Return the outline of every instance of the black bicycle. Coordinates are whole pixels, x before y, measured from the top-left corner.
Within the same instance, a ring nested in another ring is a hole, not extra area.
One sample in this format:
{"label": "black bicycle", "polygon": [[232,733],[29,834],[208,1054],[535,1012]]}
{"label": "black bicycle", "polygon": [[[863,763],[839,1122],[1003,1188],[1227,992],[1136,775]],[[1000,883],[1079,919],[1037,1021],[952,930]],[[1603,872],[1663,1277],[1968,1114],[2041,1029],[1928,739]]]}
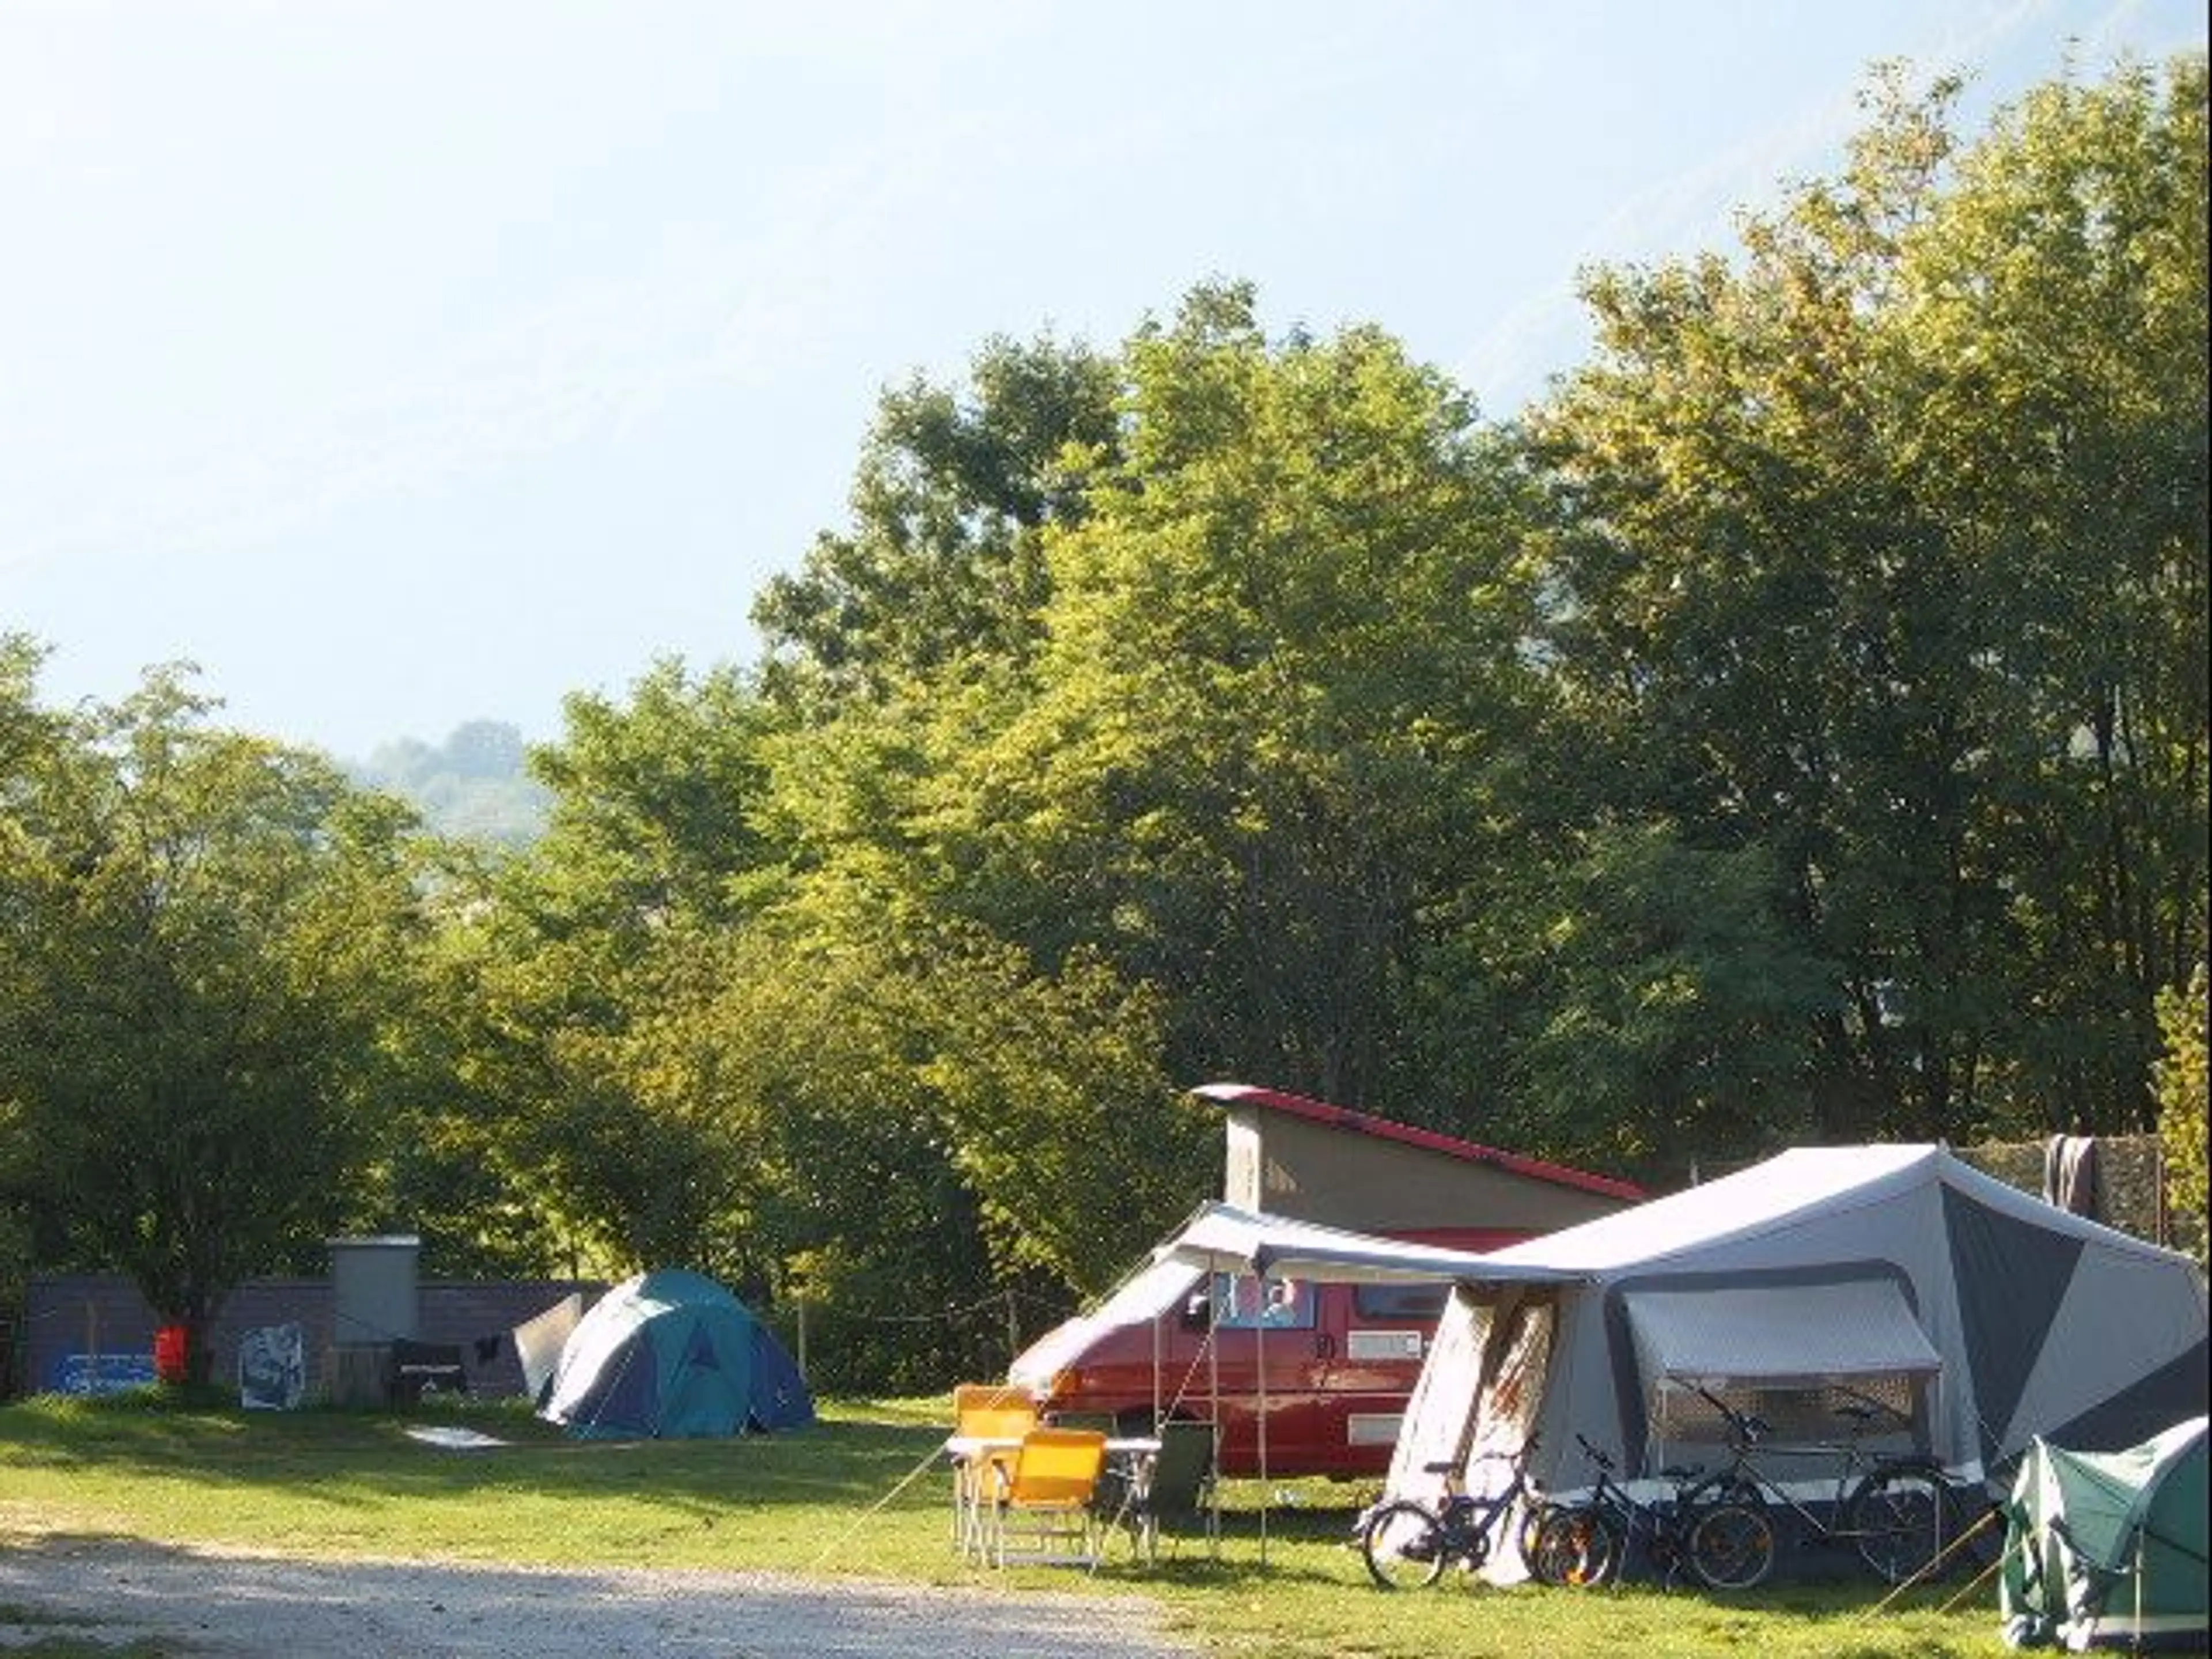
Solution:
{"label": "black bicycle", "polygon": [[1370,1574],[1379,1587],[1391,1589],[1435,1583],[1455,1560],[1473,1572],[1486,1565],[1516,1510],[1528,1508],[1528,1465],[1536,1446],[1532,1436],[1515,1455],[1491,1455],[1509,1466],[1508,1481],[1496,1492],[1475,1495],[1466,1492],[1451,1461],[1425,1465],[1425,1471],[1444,1479],[1445,1495],[1434,1505],[1407,1499],[1393,1500],[1370,1511],[1361,1529],[1360,1547]]}
{"label": "black bicycle", "polygon": [[[1708,1587],[1723,1591],[1752,1589],[1771,1575],[1777,1554],[1775,1516],[1793,1514],[1815,1541],[1851,1544],[1875,1576],[1893,1586],[1918,1577],[1942,1558],[1964,1529],[1965,1490],[1931,1458],[1866,1452],[1859,1443],[1878,1408],[1854,1404],[1837,1408],[1848,1426],[1844,1440],[1786,1444],[1767,1441],[1770,1426],[1758,1416],[1739,1413],[1700,1389],[1729,1425],[1731,1461],[1728,1469],[1685,1493],[1685,1505],[1692,1510],[1686,1551],[1691,1569]],[[1828,1504],[1816,1510],[1762,1468],[1760,1459],[1778,1455],[1810,1455],[1832,1462],[1835,1482]]]}
{"label": "black bicycle", "polygon": [[1631,1559],[1638,1555],[1669,1583],[1686,1560],[1688,1537],[1698,1513],[1683,1497],[1704,1472],[1697,1468],[1673,1467],[1659,1472],[1674,1490],[1656,1501],[1643,1501],[1613,1478],[1617,1466],[1612,1455],[1577,1432],[1576,1440],[1599,1472],[1588,1496],[1574,1502],[1547,1504],[1535,1518],[1524,1553],[1531,1576],[1541,1583],[1565,1586],[1596,1586],[1612,1583],[1626,1575]]}

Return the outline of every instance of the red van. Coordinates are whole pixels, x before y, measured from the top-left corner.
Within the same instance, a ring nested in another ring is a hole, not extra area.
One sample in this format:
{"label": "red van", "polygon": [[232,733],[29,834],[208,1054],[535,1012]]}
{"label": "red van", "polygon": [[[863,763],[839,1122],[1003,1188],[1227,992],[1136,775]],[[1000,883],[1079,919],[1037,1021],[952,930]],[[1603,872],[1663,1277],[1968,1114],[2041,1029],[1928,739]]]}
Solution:
{"label": "red van", "polygon": [[[1016,1359],[1008,1374],[1048,1412],[1112,1417],[1124,1429],[1146,1432],[1161,1415],[1205,1419],[1218,1408],[1225,1437],[1223,1467],[1231,1474],[1258,1473],[1263,1374],[1269,1474],[1364,1476],[1384,1474],[1446,1291],[1441,1282],[1375,1284],[1269,1277],[1271,1289],[1290,1288],[1279,1307],[1263,1307],[1252,1278],[1216,1271],[1213,1279],[1164,1246],[1099,1306],[1040,1338]],[[1356,1232],[1367,1239],[1482,1253],[1630,1206],[1645,1195],[1634,1185],[1276,1090],[1222,1082],[1190,1091],[1224,1120],[1222,1205],[1248,1218]],[[1256,1259],[1231,1253],[1205,1257],[1218,1267]]]}
{"label": "red van", "polygon": [[1378,1476],[1387,1469],[1404,1411],[1448,1289],[1442,1284],[1354,1284],[1271,1279],[1264,1303],[1260,1283],[1249,1274],[1214,1273],[1210,1293],[1220,1301],[1212,1352],[1206,1334],[1215,1317],[1202,1285],[1178,1309],[1156,1318],[1115,1324],[1097,1315],[1071,1320],[1030,1346],[1010,1369],[1010,1380],[1028,1389],[1046,1413],[1109,1416],[1124,1430],[1146,1433],[1161,1416],[1206,1419],[1218,1405],[1224,1471],[1231,1475],[1258,1474],[1264,1363],[1267,1471],[1280,1475]]}

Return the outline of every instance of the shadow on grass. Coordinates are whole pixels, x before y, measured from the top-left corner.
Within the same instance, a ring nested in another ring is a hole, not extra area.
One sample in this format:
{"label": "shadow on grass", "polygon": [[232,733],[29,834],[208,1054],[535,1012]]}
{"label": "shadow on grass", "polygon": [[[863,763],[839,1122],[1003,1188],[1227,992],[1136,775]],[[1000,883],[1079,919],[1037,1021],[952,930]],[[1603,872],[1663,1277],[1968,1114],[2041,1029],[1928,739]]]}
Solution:
{"label": "shadow on grass", "polygon": [[[138,1400],[83,1401],[39,1398],[0,1407],[0,1448],[17,1469],[186,1480],[198,1486],[250,1489],[277,1484],[295,1493],[321,1486],[368,1487],[393,1498],[450,1497],[522,1488],[561,1498],[649,1492],[664,1501],[721,1507],[738,1496],[750,1504],[872,1504],[908,1476],[925,1474],[935,1459],[945,1428],[829,1419],[811,1428],[769,1436],[640,1441],[579,1439],[505,1402],[446,1402],[404,1415],[312,1408],[287,1413],[205,1408],[182,1402],[165,1407]],[[409,1433],[419,1428],[469,1429],[499,1443],[459,1448],[428,1443]]]}

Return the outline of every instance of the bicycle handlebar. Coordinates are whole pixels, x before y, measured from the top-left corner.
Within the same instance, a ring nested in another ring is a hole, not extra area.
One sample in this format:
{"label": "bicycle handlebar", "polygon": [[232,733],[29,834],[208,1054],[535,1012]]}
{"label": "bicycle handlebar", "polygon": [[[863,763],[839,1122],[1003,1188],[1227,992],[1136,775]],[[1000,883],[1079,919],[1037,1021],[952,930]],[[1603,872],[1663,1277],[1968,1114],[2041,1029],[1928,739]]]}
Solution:
{"label": "bicycle handlebar", "polygon": [[1747,1444],[1755,1443],[1771,1432],[1771,1425],[1757,1414],[1740,1413],[1714,1395],[1703,1385],[1692,1383],[1692,1388],[1721,1414],[1741,1440]]}
{"label": "bicycle handlebar", "polygon": [[1611,1455],[1594,1444],[1577,1430],[1575,1438],[1583,1451],[1601,1470],[1609,1474],[1617,1467]]}

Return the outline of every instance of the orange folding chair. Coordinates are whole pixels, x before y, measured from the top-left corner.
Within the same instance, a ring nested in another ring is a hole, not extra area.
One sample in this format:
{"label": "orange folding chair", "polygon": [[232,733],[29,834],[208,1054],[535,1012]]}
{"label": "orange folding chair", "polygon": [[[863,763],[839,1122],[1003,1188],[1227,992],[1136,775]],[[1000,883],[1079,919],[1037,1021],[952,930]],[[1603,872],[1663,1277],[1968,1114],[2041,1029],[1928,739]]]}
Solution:
{"label": "orange folding chair", "polygon": [[1037,1425],[1037,1409],[1024,1389],[1006,1383],[975,1383],[957,1385],[952,1392],[954,1428],[945,1447],[953,1466],[953,1542],[962,1555],[983,1553],[988,1510],[995,1487],[1010,1471],[1022,1439]]}
{"label": "orange folding chair", "polygon": [[1093,1510],[1093,1498],[1105,1464],[1106,1435],[1096,1431],[1037,1428],[1023,1437],[1010,1469],[994,1473],[988,1521],[990,1557],[1000,1567],[1012,1563],[1077,1565],[1095,1570],[1103,1554],[1103,1533]]}

